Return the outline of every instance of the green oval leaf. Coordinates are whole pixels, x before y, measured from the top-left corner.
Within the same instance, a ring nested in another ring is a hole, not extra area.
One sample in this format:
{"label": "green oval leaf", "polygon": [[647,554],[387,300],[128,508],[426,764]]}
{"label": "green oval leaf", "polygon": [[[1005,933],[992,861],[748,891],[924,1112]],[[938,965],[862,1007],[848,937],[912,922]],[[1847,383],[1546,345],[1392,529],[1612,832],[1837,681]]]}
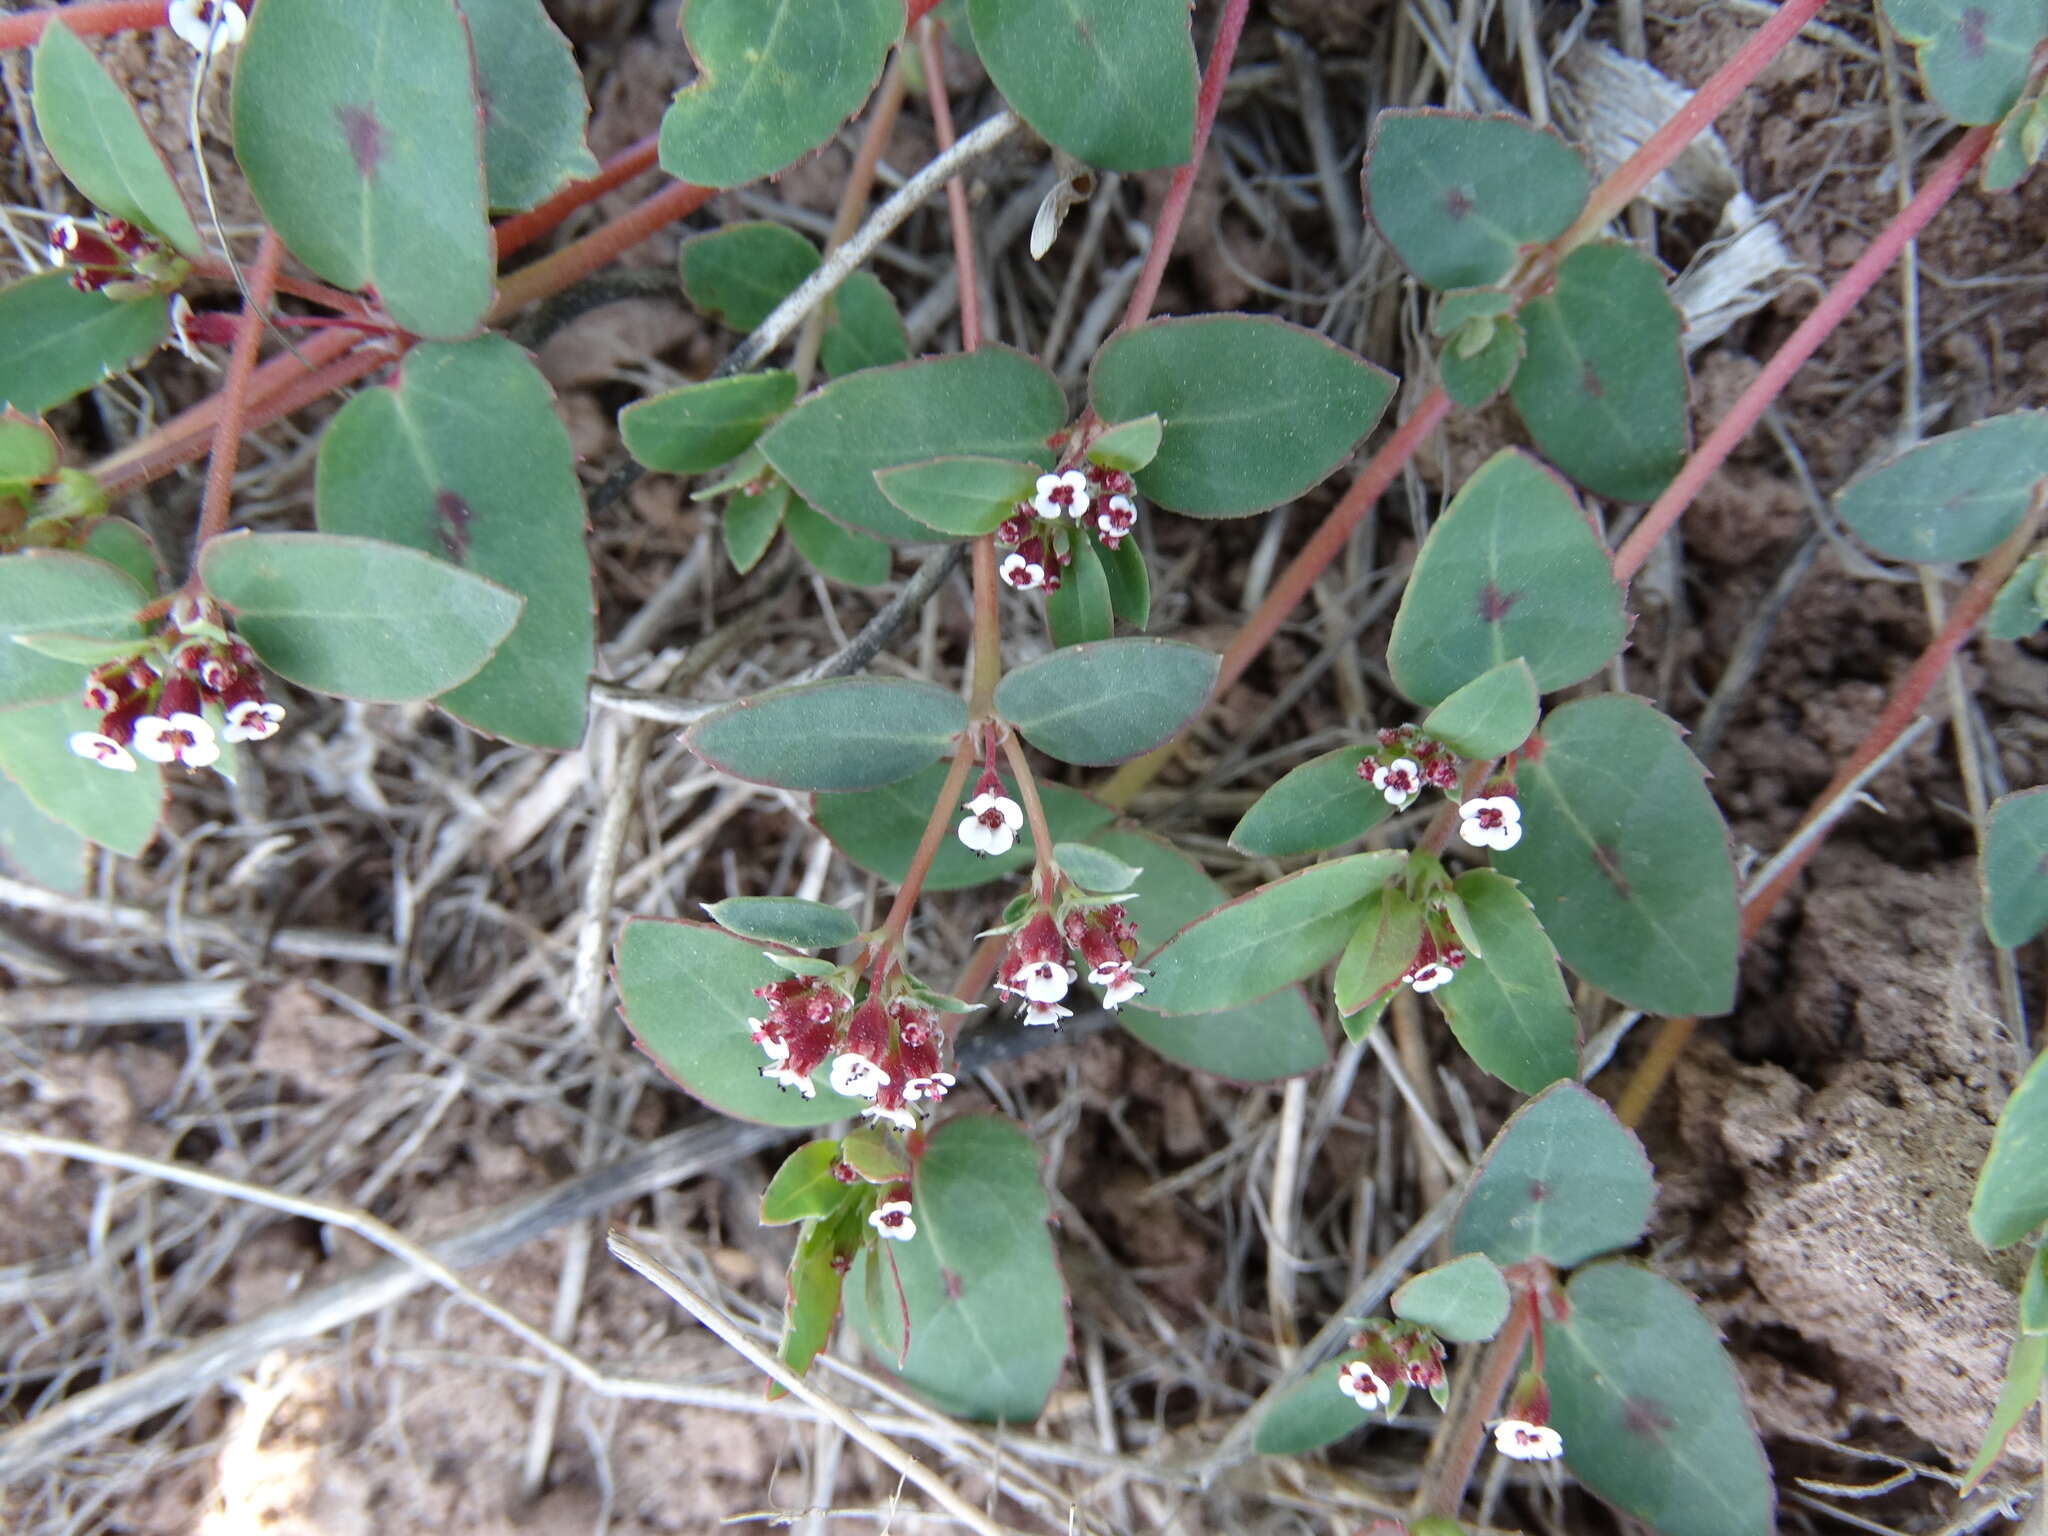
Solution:
{"label": "green oval leaf", "polygon": [[2000,1249],[2020,1241],[2048,1218],[2048,1054],[2037,1058],[2020,1080],[2003,1109],[1973,1197],[1969,1218],[1972,1234],[1987,1248]]}
{"label": "green oval leaf", "polygon": [[1651,1169],[1639,1142],[1598,1098],[1574,1082],[1555,1083],[1511,1115],[1486,1152],[1454,1223],[1452,1245],[1455,1250],[1482,1253],[1504,1268],[1536,1257],[1568,1269],[1596,1256],[1632,1246],[1646,1228],[1654,1192]]}
{"label": "green oval leaf", "polygon": [[778,689],[732,704],[702,719],[685,734],[685,744],[707,763],[737,778],[783,788],[828,791],[872,789],[916,774],[967,727],[967,708],[956,694],[931,684],[903,679],[849,677]]}
{"label": "green oval leaf", "polygon": [[786,510],[792,501],[788,486],[777,483],[758,493],[738,493],[729,497],[722,508],[722,531],[726,551],[736,573],[744,575],[758,564],[781,527]]}
{"label": "green oval leaf", "polygon": [[794,949],[809,950],[833,948],[850,942],[860,934],[857,921],[842,909],[819,902],[788,897],[735,897],[705,905],[705,911],[720,927],[747,938],[780,944]]}
{"label": "green oval leaf", "polygon": [[809,564],[832,580],[851,586],[878,586],[888,581],[891,565],[891,547],[882,540],[842,526],[819,514],[800,499],[792,497],[785,510],[783,521],[791,543]]}
{"label": "green oval leaf", "polygon": [[1539,690],[1550,691],[1591,676],[1618,651],[1627,631],[1620,589],[1613,579],[1606,549],[1566,485],[1539,463],[1516,450],[1502,450],[1470,477],[1430,530],[1397,613],[1387,660],[1397,686],[1416,702],[1431,706],[1517,656],[1527,661]]}
{"label": "green oval leaf", "polygon": [[23,415],[13,410],[0,411],[0,500],[11,500],[25,504],[37,486],[49,480],[57,473],[61,460],[60,446],[54,432],[38,418]]}
{"label": "green oval leaf", "polygon": [[527,209],[543,201],[570,179],[595,175],[599,167],[583,139],[590,108],[573,51],[546,13],[542,0],[459,0],[471,39],[483,115],[483,151],[489,206],[498,211]]}
{"label": "green oval leaf", "polygon": [[1986,828],[1980,868],[1984,897],[1984,921],[1987,932],[1996,946],[2010,950],[2024,944],[2048,927],[2048,788],[2035,788],[2003,796],[1992,806]]}
{"label": "green oval leaf", "polygon": [[1147,1006],[1167,1014],[1203,1013],[1250,1002],[1315,973],[1337,956],[1360,922],[1360,903],[1404,869],[1407,855],[1396,850],[1358,854],[1324,863],[1263,885],[1187,925],[1146,961],[1153,974],[1146,991]]}
{"label": "green oval leaf", "polygon": [[1265,1455],[1300,1455],[1328,1446],[1360,1429],[1379,1425],[1385,1421],[1366,1411],[1340,1389],[1337,1380],[1346,1358],[1339,1356],[1322,1363],[1287,1391],[1278,1395],[1262,1409],[1253,1437],[1253,1450]]}
{"label": "green oval leaf", "polygon": [[2026,638],[2048,622],[2048,604],[2043,603],[2044,586],[2048,586],[2048,555],[2034,554],[2023,560],[1999,591],[1985,619],[1985,633],[1995,639],[2010,641]]}
{"label": "green oval leaf", "polygon": [[1526,352],[1526,339],[1519,320],[1511,316],[1475,321],[1455,334],[1438,357],[1440,380],[1452,401],[1466,410],[1478,410],[1509,386]]}
{"label": "green oval leaf", "polygon": [[1974,125],[1995,122],[2016,102],[2026,82],[2033,49],[2048,33],[2048,20],[2039,7],[2020,0],[1884,0],[1883,11],[1902,38],[1915,45],[1926,91],[1944,113],[1961,123]]}
{"label": "green oval leaf", "polygon": [[911,354],[906,326],[886,286],[870,272],[857,271],[849,275],[827,300],[823,310],[827,318],[820,345],[819,361],[827,377],[835,379],[849,373],[906,362]]}
{"label": "green oval leaf", "polygon": [[0,557],[0,708],[49,701],[77,701],[85,681],[78,665],[52,658],[20,643],[18,637],[52,632],[117,640],[139,639],[142,633],[137,615],[150,596],[127,572],[92,556],[67,551],[41,550]]}
{"label": "green oval leaf", "polygon": [[1745,1406],[1738,1379],[1712,1325],[1679,1286],[1635,1264],[1616,1260],[1574,1274],[1565,1292],[1567,1316],[1543,1321],[1551,1424],[1563,1437],[1565,1465],[1590,1491],[1664,1536],[1767,1536],[1775,1530],[1773,1485],[1763,1449]]}
{"label": "green oval leaf", "polygon": [[1960,1490],[1965,1496],[1972,1492],[2002,1454],[2010,1437],[2035,1406],[2048,1365],[2048,1337],[2019,1334],[2013,1341],[1999,1398],[1996,1403],[1979,1453],[1965,1474]]}
{"label": "green oval leaf", "polygon": [[1666,291],[1663,270],[1653,258],[1619,243],[1594,243],[1576,249],[1560,264],[1551,293],[1526,303],[1519,316],[1527,348],[1511,383],[1511,396],[1538,449],[1558,468],[1588,490],[1620,501],[1648,501],[1660,494],[1684,460],[1690,443],[1687,376],[1680,339],[1683,319]]}
{"label": "green oval leaf", "polygon": [[749,448],[766,428],[786,412],[796,397],[796,380],[793,373],[775,370],[702,381],[639,401],[619,413],[619,428],[627,451],[646,468],[665,473],[696,474],[717,468]]}
{"label": "green oval leaf", "polygon": [[1414,1276],[1393,1293],[1389,1305],[1395,1316],[1430,1327],[1442,1338],[1457,1344],[1492,1339],[1507,1319],[1511,1300],[1507,1284],[1498,1266],[1483,1254],[1470,1253]]}
{"label": "green oval leaf", "polygon": [[[854,1313],[867,1340],[904,1382],[944,1412],[975,1420],[1028,1423],[1042,1411],[1069,1348],[1065,1291],[1050,1241],[1048,1204],[1041,1182],[1037,1147],[1020,1127],[991,1115],[968,1115],[947,1120],[932,1132],[915,1169],[911,1197],[917,1234],[907,1242],[883,1243],[863,1255],[853,1279]],[[900,1287],[871,1286],[860,1270],[891,1263]]]}
{"label": "green oval leaf", "polygon": [[1338,468],[1374,426],[1393,392],[1393,376],[1318,334],[1270,317],[1215,315],[1153,321],[1115,336],[1098,354],[1090,375],[1090,401],[1103,419],[1117,422],[1156,413],[1163,425],[1159,452],[1136,477],[1140,491],[1163,507],[1192,516],[1223,517],[1260,512],[1303,494]]}
{"label": "green oval leaf", "polygon": [[1534,1093],[1558,1079],[1576,1076],[1579,1066],[1579,1024],[1549,939],[1514,882],[1490,870],[1474,870],[1460,877],[1454,887],[1479,950],[1457,973],[1454,979],[1431,993],[1466,1053],[1483,1069],[1525,1093]]}
{"label": "green oval leaf", "polygon": [[787,226],[765,221],[744,221],[684,239],[678,255],[680,277],[685,296],[693,307],[737,331],[752,331],[820,265],[820,254],[809,239]]}
{"label": "green oval leaf", "polygon": [[1049,635],[1056,649],[1106,641],[1113,632],[1113,605],[1107,574],[1096,542],[1084,536],[1076,536],[1071,547],[1071,562],[1061,574],[1061,585],[1047,596],[1045,606]]}
{"label": "green oval leaf", "polygon": [[876,483],[893,506],[928,528],[961,538],[991,533],[1016,511],[1018,503],[1030,500],[1041,470],[1038,465],[1015,460],[977,456],[952,456],[875,472]]}
{"label": "green oval leaf", "polygon": [[[1137,1004],[1126,1004],[1117,1013],[1124,1031],[1170,1061],[1232,1081],[1250,1083],[1271,1081],[1320,1068],[1330,1060],[1330,1052],[1315,1013],[1301,988],[1291,987],[1257,1002],[1212,1013],[1169,1017]],[[1097,832],[1091,842],[1125,863],[1140,869],[1127,910],[1140,928],[1140,948],[1148,947],[1226,901],[1228,895],[1190,856],[1155,835],[1126,827]]]}
{"label": "green oval leaf", "polygon": [[586,519],[571,440],[556,413],[550,388],[525,352],[500,336],[413,347],[391,387],[363,390],[344,406],[321,438],[316,477],[316,516],[322,532],[376,539],[422,551],[496,583],[524,600],[517,624],[476,675],[439,697],[441,707],[479,731],[531,746],[567,749],[582,741],[595,642],[592,579],[585,537]]}
{"label": "green oval leaf", "polygon": [[1325,852],[1356,840],[1391,813],[1392,805],[1358,778],[1358,765],[1377,750],[1371,743],[1334,749],[1292,769],[1258,798],[1230,835],[1230,845],[1253,855],[1284,857]]}
{"label": "green oval leaf", "polygon": [[975,50],[1004,99],[1045,139],[1085,163],[1110,170],[1137,171],[1185,164],[1192,154],[1195,115],[1196,67],[1187,8],[1177,0],[1026,0],[968,0]]}
{"label": "green oval leaf", "polygon": [[157,765],[137,757],[133,773],[98,768],[70,752],[67,742],[73,732],[92,728],[97,721],[72,699],[0,710],[0,771],[17,786],[38,811],[94,843],[126,856],[140,855],[153,836],[163,803],[163,776]]}
{"label": "green oval leaf", "polygon": [[1881,555],[1900,560],[1949,562],[1976,559],[1997,547],[2019,525],[2037,485],[2048,476],[2048,412],[2022,410],[1931,439],[1851,482],[1837,496],[1836,509],[1846,525]]}
{"label": "green oval leaf", "polygon": [[841,378],[808,396],[760,440],[768,460],[812,507],[835,520],[894,540],[929,541],[930,531],[891,506],[875,481],[875,471],[952,456],[983,456],[1028,461],[1045,469],[1053,462],[1045,440],[1065,423],[1065,401],[1056,380],[1034,360],[1004,347],[988,346],[971,353],[861,371]]}
{"label": "green oval leaf", "polygon": [[235,62],[232,111],[237,156],[252,194],[288,248],[319,276],[348,289],[375,286],[380,303],[403,328],[430,337],[459,337],[473,330],[491,302],[495,261],[486,212],[479,109],[468,30],[454,0],[356,0],[342,7],[325,0],[266,0],[254,13]]}
{"label": "green oval leaf", "polygon": [[819,1073],[816,1097],[808,1100],[762,1079],[763,1051],[751,1038],[750,1018],[762,1007],[752,990],[782,979],[784,971],[763,954],[759,944],[699,923],[637,917],[625,923],[616,950],[615,978],[627,1024],[638,1045],[683,1089],[710,1106],[736,1118],[777,1126],[812,1127],[858,1115],[861,1102],[836,1095]]}
{"label": "green oval leaf", "polygon": [[1524,743],[1536,726],[1540,696],[1534,676],[1526,660],[1519,656],[1494,667],[1455,691],[1425,717],[1421,730],[1467,759],[1484,760],[1499,758]]}
{"label": "green oval leaf", "polygon": [[2037,1245],[2029,1261],[2020,1299],[2020,1328],[2027,1334],[2048,1335],[2048,1242]]}
{"label": "green oval leaf", "polygon": [[1184,643],[1136,637],[1063,648],[1007,673],[994,692],[996,714],[1017,728],[1034,747],[1061,761],[1088,766],[1109,765],[1135,756],[1167,741],[1204,706],[1221,664],[1215,655]]}
{"label": "green oval leaf", "polygon": [[[841,1310],[844,1268],[861,1243],[863,1231],[856,1208],[849,1204],[828,1218],[815,1221],[802,1229],[788,1274],[784,1322],[777,1353],[800,1376],[826,1347]],[[769,1399],[782,1395],[779,1384],[770,1384]]]}
{"label": "green oval leaf", "polygon": [[[813,821],[844,855],[861,868],[895,885],[902,882],[947,773],[945,763],[928,765],[917,775],[871,791],[817,795],[812,804]],[[1029,825],[1019,830],[1015,845],[1006,854],[981,858],[951,835],[943,839],[925,882],[925,889],[936,891],[971,888],[1013,876],[1031,867],[1033,847]],[[1055,843],[1084,839],[1111,820],[1112,811],[1067,786],[1040,781],[1039,792]],[[1002,773],[1003,793],[1014,799],[1017,793],[1012,775]],[[964,800],[955,820],[965,815]]]}
{"label": "green oval leaf", "polygon": [[1131,627],[1142,629],[1148,624],[1150,612],[1150,584],[1143,551],[1136,537],[1128,536],[1121,540],[1116,549],[1099,551],[1113,615]]}
{"label": "green oval leaf", "polygon": [[116,301],[100,293],[76,291],[63,271],[50,271],[0,288],[0,334],[7,342],[0,350],[0,405],[38,416],[146,358],[162,345],[169,331],[167,301],[159,296]]}
{"label": "green oval leaf", "polygon": [[1511,116],[1470,117],[1439,110],[1381,111],[1375,120],[1364,169],[1365,202],[1372,221],[1407,268],[1426,286],[1444,290],[1492,285],[1507,275],[1522,246],[1552,239],[1567,229],[1586,201],[1590,181],[1580,157],[1554,133]]}
{"label": "green oval leaf", "polygon": [[238,533],[210,540],[200,560],[199,574],[208,593],[234,613],[240,634],[268,666],[290,681],[317,691],[373,701],[398,702],[433,697],[475,676],[517,623],[524,599],[496,583],[414,550],[376,540],[317,533]]}
{"label": "green oval leaf", "polygon": [[850,1186],[841,1183],[831,1172],[839,1160],[839,1143],[831,1138],[808,1142],[789,1155],[772,1177],[761,1199],[760,1220],[763,1226],[785,1225],[832,1214],[852,1196]]}
{"label": "green oval leaf", "polygon": [[73,895],[83,891],[85,876],[85,841],[76,831],[40,810],[10,778],[0,772],[0,863],[20,876],[48,888]]}
{"label": "green oval leaf", "polygon": [[1148,414],[1142,417],[1108,427],[1089,444],[1085,455],[1088,461],[1101,467],[1133,474],[1147,467],[1156,456],[1163,439],[1163,425],[1157,414]]}
{"label": "green oval leaf", "polygon": [[661,120],[659,163],[671,175],[707,187],[732,187],[780,171],[823,143],[860,107],[874,87],[889,48],[904,28],[902,0],[841,0],[826,6],[806,0],[686,0],[681,25],[699,76],[676,96]]}
{"label": "green oval leaf", "polygon": [[159,563],[155,547],[148,534],[135,524],[123,518],[105,517],[94,523],[82,543],[83,552],[114,565],[127,574],[147,592],[155,592],[158,583]]}
{"label": "green oval leaf", "polygon": [[[1415,961],[1424,930],[1424,910],[1398,886],[1391,885],[1369,896],[1360,910],[1358,924],[1340,956],[1334,978],[1334,1001],[1349,1038],[1362,1038]],[[1366,1008],[1374,1011],[1362,1020],[1353,1018]]]}
{"label": "green oval leaf", "polygon": [[1131,891],[1143,871],[1098,848],[1075,842],[1055,843],[1054,857],[1063,872],[1082,890],[1099,893],[1118,893]]}
{"label": "green oval leaf", "polygon": [[1732,1008],[1735,993],[1737,906],[1726,828],[1703,782],[1706,771],[1683,745],[1678,727],[1645,701],[1622,694],[1574,700],[1551,713],[1516,774],[1524,834],[1515,849],[1492,855],[1493,866],[1518,881],[1566,966],[1625,1005],[1668,1015],[1713,1015]]}
{"label": "green oval leaf", "polygon": [[46,26],[34,54],[33,99],[36,127],[60,169],[99,211],[141,226],[163,238],[184,255],[199,255],[203,249],[201,237],[163,159],[126,96],[96,60],[90,48],[64,24]]}

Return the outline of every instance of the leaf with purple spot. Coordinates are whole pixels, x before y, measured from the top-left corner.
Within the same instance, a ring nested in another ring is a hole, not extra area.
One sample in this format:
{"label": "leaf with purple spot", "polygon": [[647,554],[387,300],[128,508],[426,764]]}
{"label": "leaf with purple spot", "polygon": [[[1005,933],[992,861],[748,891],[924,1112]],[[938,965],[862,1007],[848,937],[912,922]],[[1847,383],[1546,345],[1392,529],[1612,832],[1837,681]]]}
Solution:
{"label": "leaf with purple spot", "polygon": [[517,624],[481,671],[437,700],[449,712],[480,731],[529,745],[569,749],[583,738],[588,678],[594,660],[594,613],[583,504],[570,439],[556,414],[548,385],[522,349],[500,337],[415,346],[392,386],[362,391],[338,413],[322,438],[316,477],[316,515],[321,529],[406,545],[497,582],[526,599]]}
{"label": "leaf with purple spot", "polygon": [[401,327],[429,337],[457,337],[474,330],[492,299],[494,257],[486,216],[482,121],[468,30],[454,0],[266,0],[252,18],[234,70],[233,121],[238,157],[256,202],[289,249],[319,276],[348,289],[371,288]]}
{"label": "leaf with purple spot", "polygon": [[1576,1273],[1564,1292],[1564,1316],[1543,1321],[1551,1425],[1563,1437],[1565,1465],[1589,1490],[1663,1536],[1767,1536],[1773,1529],[1774,1497],[1769,1467],[1734,1370],[1714,1328],[1683,1289],[1638,1264],[1613,1260]]}
{"label": "leaf with purple spot", "polygon": [[1926,92],[1942,111],[1958,122],[1971,125],[1995,122],[2013,106],[2024,88],[2034,47],[2048,35],[2048,11],[2035,0],[1884,0],[1883,12],[1902,38],[1915,45]]}
{"label": "leaf with purple spot", "polygon": [[[1598,1098],[1575,1082],[1563,1080],[1541,1092],[1509,1117],[1484,1155],[1455,1221],[1452,1251],[1482,1253],[1504,1268],[1537,1257],[1564,1269],[1634,1244],[1645,1229],[1654,1193],[1651,1168],[1638,1140]],[[1448,993],[1465,983],[1462,976],[1442,989]]]}
{"label": "leaf with purple spot", "polygon": [[1620,590],[1612,577],[1606,550],[1565,483],[1526,453],[1503,449],[1467,479],[1424,543],[1396,618],[1388,653],[1388,665],[1399,688],[1419,704],[1434,706],[1477,678],[1518,657],[1526,660],[1540,690],[1551,691],[1592,675],[1618,651],[1626,631]]}

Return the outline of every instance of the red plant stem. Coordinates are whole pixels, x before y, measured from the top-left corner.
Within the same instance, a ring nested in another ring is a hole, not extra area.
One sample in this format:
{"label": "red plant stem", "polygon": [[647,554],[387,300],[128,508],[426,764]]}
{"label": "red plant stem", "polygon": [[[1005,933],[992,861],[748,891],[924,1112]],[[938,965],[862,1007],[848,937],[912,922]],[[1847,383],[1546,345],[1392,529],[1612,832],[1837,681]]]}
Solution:
{"label": "red plant stem", "polygon": [[1421,1508],[1424,1512],[1454,1519],[1484,1445],[1487,1422],[1494,1416],[1510,1384],[1530,1334],[1534,1308],[1515,1305],[1501,1331],[1490,1344],[1479,1375],[1467,1400],[1463,1403],[1444,1456],[1432,1478],[1426,1483]]}
{"label": "red plant stem", "polygon": [[[166,25],[168,0],[106,0],[102,3],[73,4],[62,7],[66,27],[80,35],[104,35],[119,31],[152,28]],[[0,50],[32,45],[40,39],[44,28],[56,9],[45,9],[0,17]]]}
{"label": "red plant stem", "polygon": [[[276,282],[276,291],[304,299],[342,314],[363,314],[367,307],[361,298],[326,285],[280,273]],[[235,270],[224,260],[216,257],[203,257],[189,260],[194,275],[217,282],[236,284],[238,280]]]}
{"label": "red plant stem", "polygon": [[1784,0],[1774,15],[1632,155],[1596,187],[1575,223],[1551,247],[1562,255],[1596,235],[1733,102],[1763,68],[1818,14],[1827,0]]}
{"label": "red plant stem", "polygon": [[[981,339],[978,280],[971,225],[964,181],[957,174],[947,181],[946,191],[957,278],[963,351],[977,350]],[[919,43],[938,149],[942,154],[953,147],[956,137],[944,78],[938,26],[927,23],[919,29]]]}
{"label": "red plant stem", "polygon": [[[124,494],[165,475],[178,466],[203,456],[221,410],[222,396],[217,392],[158,426],[151,434],[95,465],[91,473],[110,496]],[[358,337],[338,333],[311,339],[299,348],[299,355],[280,355],[259,366],[252,381],[252,426],[257,401],[265,401],[311,367],[317,369],[359,345]]]}
{"label": "red plant stem", "polygon": [[1879,234],[1766,363],[1729,412],[1691,457],[1614,554],[1613,569],[1617,580],[1627,584],[1654,547],[1816,349],[1862,299],[1953,194],[1988,148],[1995,127],[1989,125],[1971,129],[1962,137],[1910,201]]}
{"label": "red plant stem", "polygon": [[1199,89],[1191,153],[1187,163],[1175,170],[1152,235],[1145,262],[1130,297],[1122,323],[1125,329],[1142,323],[1152,309],[1190,199],[1247,15],[1248,0],[1226,0]]}
{"label": "red plant stem", "polygon": [[906,0],[906,29],[915,25],[939,5],[943,0]]}
{"label": "red plant stem", "polygon": [[886,916],[879,948],[888,953],[900,948],[910,916],[955,809],[961,802],[961,793],[975,755],[975,743],[980,733],[971,727],[962,733],[943,785],[903,881]]}
{"label": "red plant stem", "polygon": [[609,159],[595,176],[574,182],[534,208],[502,220],[493,229],[496,255],[501,262],[562,223],[574,212],[656,165],[659,134],[644,137]]}
{"label": "red plant stem", "polygon": [[1002,744],[1015,778],[1019,795],[1034,842],[1034,881],[1041,899],[1049,901],[1052,895],[1053,842],[1036,784],[1026,755],[1013,732],[1003,730]]}
{"label": "red plant stem", "polygon": [[262,320],[271,305],[284,248],[274,230],[266,228],[249,280],[249,289],[221,393],[221,407],[215,429],[202,508],[192,553],[195,580],[198,561],[206,543],[224,531],[230,515],[232,488],[249,400],[250,385],[263,332]]}
{"label": "red plant stem", "polygon": [[611,222],[555,252],[502,278],[497,299],[485,318],[486,325],[500,323],[526,305],[554,294],[605,266],[627,250],[669,224],[696,211],[715,194],[715,190],[675,181]]}

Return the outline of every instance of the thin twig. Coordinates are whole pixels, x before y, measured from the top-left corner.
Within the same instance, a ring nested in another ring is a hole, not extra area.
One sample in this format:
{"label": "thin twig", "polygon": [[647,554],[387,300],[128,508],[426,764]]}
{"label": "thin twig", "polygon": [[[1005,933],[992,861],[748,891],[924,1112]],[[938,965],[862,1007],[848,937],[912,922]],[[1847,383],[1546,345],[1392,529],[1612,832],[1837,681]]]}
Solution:
{"label": "thin twig", "polygon": [[824,1416],[851,1439],[928,1495],[967,1529],[985,1536],[1010,1536],[918,1459],[822,1392],[744,1335],[723,1311],[694,1290],[685,1280],[632,1240],[614,1230],[607,1241],[612,1254],[675,1301],[749,1363]]}

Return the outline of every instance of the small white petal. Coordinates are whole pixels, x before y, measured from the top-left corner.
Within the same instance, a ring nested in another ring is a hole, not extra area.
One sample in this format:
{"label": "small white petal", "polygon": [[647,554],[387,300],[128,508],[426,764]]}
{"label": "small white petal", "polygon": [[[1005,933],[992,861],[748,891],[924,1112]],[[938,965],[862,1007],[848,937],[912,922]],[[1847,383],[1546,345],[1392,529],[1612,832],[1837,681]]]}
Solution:
{"label": "small white petal", "polygon": [[909,1201],[886,1201],[869,1215],[869,1223],[884,1239],[907,1241],[913,1239],[917,1229],[911,1214],[912,1207]]}
{"label": "small white petal", "polygon": [[1025,968],[1022,974],[1024,995],[1032,1002],[1043,1004],[1057,1003],[1065,997],[1074,979],[1074,973],[1056,962],[1044,961]]}
{"label": "small white petal", "polygon": [[137,767],[134,758],[125,746],[98,732],[82,731],[72,734],[66,743],[73,753],[91,760],[108,769],[125,772],[135,772]]}
{"label": "small white petal", "polygon": [[133,750],[146,759],[161,764],[169,764],[176,759],[177,749],[164,741],[165,734],[172,729],[170,721],[158,716],[144,716],[136,722],[132,742]]}
{"label": "small white petal", "polygon": [[1494,1431],[1495,1445],[1499,1453],[1518,1460],[1550,1460],[1561,1456],[1563,1448],[1562,1436],[1554,1429],[1546,1425],[1533,1425],[1522,1421],[1509,1419],[1496,1424]]}
{"label": "small white petal", "polygon": [[219,26],[212,26],[206,0],[171,0],[168,10],[168,21],[175,34],[197,51],[204,53],[238,45],[242,40],[246,27],[246,17],[241,7],[232,0],[221,0]]}
{"label": "small white petal", "polygon": [[916,1116],[907,1109],[883,1106],[877,1102],[864,1107],[862,1114],[871,1121],[885,1122],[898,1129],[906,1132],[916,1129],[918,1124]]}
{"label": "small white petal", "polygon": [[872,1099],[878,1091],[890,1081],[889,1074],[866,1057],[850,1052],[842,1052],[835,1057],[830,1073],[830,1086],[835,1093],[851,1098]]}
{"label": "small white petal", "polygon": [[1072,1010],[1057,1003],[1028,1002],[1021,1018],[1022,1023],[1028,1026],[1051,1026],[1056,1028],[1061,1020],[1071,1016]]}

